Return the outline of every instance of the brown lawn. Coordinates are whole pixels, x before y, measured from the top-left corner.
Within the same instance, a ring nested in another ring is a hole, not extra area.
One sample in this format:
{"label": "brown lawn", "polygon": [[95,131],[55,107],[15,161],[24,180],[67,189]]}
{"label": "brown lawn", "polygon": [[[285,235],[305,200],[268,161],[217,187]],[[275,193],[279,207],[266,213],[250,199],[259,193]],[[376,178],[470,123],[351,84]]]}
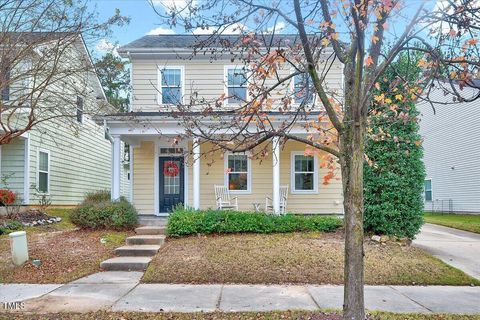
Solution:
{"label": "brown lawn", "polygon": [[[99,263],[113,255],[113,249],[123,243],[127,232],[69,230],[44,233],[28,232],[28,242],[30,261],[21,266],[15,266],[11,261],[9,238],[3,235],[0,239],[0,283],[63,283],[74,280],[83,276],[99,271]],[[37,268],[30,263],[32,259],[41,259],[41,266]],[[103,237],[107,243],[100,242]]]}
{"label": "brown lawn", "polygon": [[[212,313],[156,313],[134,312],[115,312],[101,311],[99,312],[78,314],[72,313],[45,314],[41,315],[31,314],[16,314],[10,313],[0,314],[0,319],[35,320],[140,320],[186,320],[190,319],[203,320],[288,320],[292,319],[299,320],[342,320],[340,314],[305,311],[263,312],[244,312],[222,313],[218,312]],[[433,314],[404,314],[382,313],[376,313],[368,316],[368,320],[480,320],[480,315]]]}
{"label": "brown lawn", "polygon": [[[151,263],[142,281],[149,283],[290,283],[343,284],[343,237],[341,231],[334,234],[308,233],[274,234],[269,235],[249,234],[206,236],[196,236],[174,239],[169,239]],[[365,245],[365,279],[367,284],[414,284],[459,285],[480,284],[479,281],[446,264],[417,248],[411,247],[402,247],[395,243],[380,245],[368,241]]]}

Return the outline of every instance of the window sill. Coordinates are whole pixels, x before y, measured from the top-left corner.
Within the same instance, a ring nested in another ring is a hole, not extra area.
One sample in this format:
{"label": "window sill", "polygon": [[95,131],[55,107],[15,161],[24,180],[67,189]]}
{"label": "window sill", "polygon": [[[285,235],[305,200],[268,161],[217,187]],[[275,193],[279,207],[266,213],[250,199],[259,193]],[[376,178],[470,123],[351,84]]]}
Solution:
{"label": "window sill", "polygon": [[230,194],[235,195],[243,195],[252,194],[252,191],[250,190],[229,190]]}
{"label": "window sill", "polygon": [[291,190],[290,194],[301,195],[306,195],[319,194],[318,190]]}

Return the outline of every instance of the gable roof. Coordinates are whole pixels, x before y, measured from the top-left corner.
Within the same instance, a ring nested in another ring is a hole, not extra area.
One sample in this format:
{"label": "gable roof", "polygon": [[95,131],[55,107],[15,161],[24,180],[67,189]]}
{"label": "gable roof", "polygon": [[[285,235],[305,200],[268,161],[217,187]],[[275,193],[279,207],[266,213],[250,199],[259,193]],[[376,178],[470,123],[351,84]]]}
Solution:
{"label": "gable roof", "polygon": [[47,43],[51,41],[66,39],[73,40],[72,43],[77,50],[84,56],[92,68],[92,72],[89,73],[89,80],[94,88],[96,97],[106,101],[107,99],[99,78],[96,72],[92,57],[84,39],[82,33],[72,32],[5,32],[0,34],[0,42],[9,42],[15,44],[15,45],[24,43],[35,46]]}
{"label": "gable roof", "polygon": [[[123,46],[118,49],[119,54],[124,55],[130,52],[151,52],[170,51],[173,49],[187,51],[193,50],[195,47],[224,48],[233,46],[241,42],[242,36],[238,35],[199,35],[175,34],[173,35],[146,35]],[[267,34],[256,34],[255,39],[263,43],[273,46],[286,47],[296,43],[300,43],[300,37],[296,34],[279,34],[275,35]]]}

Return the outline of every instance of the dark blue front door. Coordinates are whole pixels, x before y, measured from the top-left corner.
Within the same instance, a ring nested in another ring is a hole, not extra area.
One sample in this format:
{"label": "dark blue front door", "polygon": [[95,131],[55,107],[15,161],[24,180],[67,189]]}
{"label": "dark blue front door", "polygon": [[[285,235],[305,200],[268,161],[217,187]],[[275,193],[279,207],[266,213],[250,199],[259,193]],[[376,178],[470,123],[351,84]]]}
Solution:
{"label": "dark blue front door", "polygon": [[160,213],[171,212],[173,208],[179,204],[184,203],[184,157],[161,157],[159,160],[160,175],[159,173],[159,190],[160,194],[159,199],[160,203],[159,208]]}

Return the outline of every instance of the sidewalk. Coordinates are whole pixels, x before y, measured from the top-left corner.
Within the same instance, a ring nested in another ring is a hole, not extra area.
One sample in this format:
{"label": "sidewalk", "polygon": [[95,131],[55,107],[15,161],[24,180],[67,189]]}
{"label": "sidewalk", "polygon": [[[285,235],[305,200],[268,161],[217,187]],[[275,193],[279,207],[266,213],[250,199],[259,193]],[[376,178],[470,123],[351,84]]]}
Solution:
{"label": "sidewalk", "polygon": [[[95,274],[64,285],[32,285],[10,284],[0,285],[0,302],[24,301],[25,311],[36,312],[84,312],[100,310],[122,311],[169,312],[206,312],[221,311],[226,312],[247,311],[298,310],[341,309],[343,300],[343,287],[330,285],[315,286],[310,285],[205,285],[169,284],[139,284],[142,272],[117,272],[113,271]],[[435,312],[465,314],[480,313],[480,287],[426,286],[366,286],[365,290],[366,308],[371,311],[375,310],[404,313],[409,312],[419,312],[424,313]]]}

